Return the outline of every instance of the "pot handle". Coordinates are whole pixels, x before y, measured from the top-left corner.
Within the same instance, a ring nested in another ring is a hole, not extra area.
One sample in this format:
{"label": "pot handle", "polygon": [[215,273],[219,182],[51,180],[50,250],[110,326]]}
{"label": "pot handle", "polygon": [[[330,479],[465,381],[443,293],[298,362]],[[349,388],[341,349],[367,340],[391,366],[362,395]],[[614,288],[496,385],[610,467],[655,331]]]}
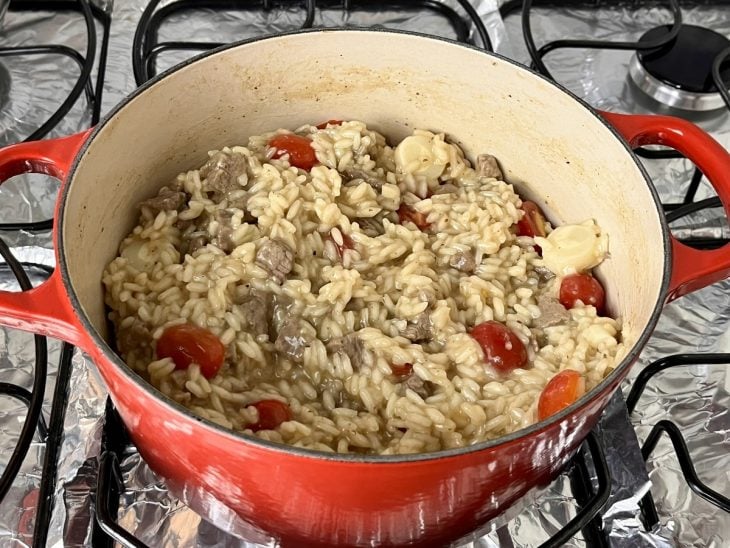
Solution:
{"label": "pot handle", "polygon": [[[712,137],[695,125],[682,119],[673,117],[618,114],[604,111],[600,113],[626,140],[632,148],[654,144],[669,146],[682,153],[698,167],[712,184],[722,203],[727,217],[730,218],[730,153]],[[730,243],[713,250],[698,250],[685,245],[672,236],[672,272],[668,296],[668,300],[672,300],[726,278],[730,276]]]}
{"label": "pot handle", "polygon": [[[51,276],[40,285],[29,290],[16,292],[0,291],[0,324],[6,326],[61,339],[76,345],[82,342],[81,330],[64,288],[59,269],[56,268]],[[27,173],[40,173],[50,175],[60,180],[63,187],[75,157],[91,131],[87,130],[67,137],[41,141],[27,142],[11,145],[0,149],[0,183],[16,175]]]}

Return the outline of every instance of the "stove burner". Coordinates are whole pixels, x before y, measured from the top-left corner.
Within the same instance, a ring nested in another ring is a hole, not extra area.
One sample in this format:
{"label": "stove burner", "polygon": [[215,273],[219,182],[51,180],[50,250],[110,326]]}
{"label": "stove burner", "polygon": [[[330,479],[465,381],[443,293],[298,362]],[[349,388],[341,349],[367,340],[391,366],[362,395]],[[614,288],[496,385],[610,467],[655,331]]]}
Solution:
{"label": "stove burner", "polygon": [[[712,77],[712,65],[717,56],[730,47],[730,40],[715,31],[694,25],[682,25],[677,38],[663,47],[637,52],[632,59],[629,68],[630,77],[637,86],[648,95],[659,102],[675,108],[693,111],[707,111],[721,108],[725,105]],[[669,32],[670,26],[664,25],[652,29],[644,34],[639,41],[646,42],[657,39]],[[730,82],[730,62],[725,62],[721,67],[720,74],[724,82]]]}

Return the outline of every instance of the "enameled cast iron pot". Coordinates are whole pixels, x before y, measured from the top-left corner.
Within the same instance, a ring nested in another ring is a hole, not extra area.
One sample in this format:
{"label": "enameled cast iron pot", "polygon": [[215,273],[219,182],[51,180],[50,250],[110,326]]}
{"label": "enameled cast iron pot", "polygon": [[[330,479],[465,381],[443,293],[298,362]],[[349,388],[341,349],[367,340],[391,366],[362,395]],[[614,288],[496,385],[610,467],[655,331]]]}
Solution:
{"label": "enameled cast iron pot", "polygon": [[[57,205],[55,231],[57,269],[48,281],[27,293],[0,293],[0,323],[70,341],[91,355],[130,434],[146,461],[186,498],[200,492],[214,496],[247,521],[293,545],[439,544],[460,537],[504,511],[525,492],[554,478],[580,445],[647,340],[666,301],[726,277],[730,272],[730,247],[700,252],[678,243],[669,234],[655,191],[630,147],[659,143],[676,148],[694,161],[714,185],[728,212],[730,204],[730,156],[716,141],[691,124],[680,119],[598,113],[561,88],[509,60],[447,41],[391,31],[321,30],[247,41],[209,53],[174,69],[137,90],[93,130],[61,139],[15,145],[0,150],[0,180],[25,172],[47,172],[63,181]],[[537,201],[557,225],[594,218],[610,237],[610,256],[598,269],[608,294],[608,309],[623,320],[623,337],[631,351],[602,384],[566,410],[531,427],[498,440],[461,449],[401,457],[336,456],[282,446],[236,434],[196,417],[150,387],[127,367],[108,344],[101,274],[138,218],[137,205],[180,172],[203,164],[208,150],[246,142],[247,137],[280,127],[292,128],[333,118],[362,120],[397,141],[417,127],[441,131],[455,137],[471,158],[486,151],[499,159],[506,177],[524,196]]]}

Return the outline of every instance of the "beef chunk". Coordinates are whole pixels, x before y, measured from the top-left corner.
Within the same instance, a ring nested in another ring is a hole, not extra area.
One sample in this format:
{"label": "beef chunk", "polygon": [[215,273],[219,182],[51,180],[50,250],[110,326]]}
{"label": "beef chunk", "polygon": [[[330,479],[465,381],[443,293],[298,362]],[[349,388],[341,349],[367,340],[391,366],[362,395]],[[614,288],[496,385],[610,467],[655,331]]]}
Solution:
{"label": "beef chunk", "polygon": [[420,342],[424,342],[430,340],[432,336],[433,327],[428,310],[418,315],[413,323],[408,324],[406,328],[402,331],[402,335],[415,343]]}
{"label": "beef chunk", "polygon": [[171,211],[178,210],[186,201],[186,194],[181,191],[172,190],[167,187],[163,187],[156,196],[143,201],[139,205],[139,207],[145,207],[149,209],[153,215],[157,215],[161,211]]}
{"label": "beef chunk", "polygon": [[331,341],[328,345],[328,349],[333,352],[341,352],[348,356],[353,370],[358,371],[367,364],[366,351],[365,347],[361,339],[355,333],[351,333]]}
{"label": "beef chunk", "polygon": [[238,180],[240,175],[246,175],[247,160],[243,155],[237,154],[231,154],[223,152],[216,152],[200,170],[200,175],[203,180],[203,189],[210,192],[216,192],[224,197],[231,192],[242,188]]}
{"label": "beef chunk", "polygon": [[534,327],[542,329],[548,327],[558,325],[567,321],[570,319],[570,315],[566,308],[554,297],[547,295],[541,295],[537,302],[541,312],[541,316],[535,319],[533,323]]}
{"label": "beef chunk", "polygon": [[254,289],[252,289],[248,296],[244,298],[241,304],[242,311],[247,323],[247,327],[253,335],[258,336],[268,334],[270,330],[270,322],[273,299],[272,294]]}
{"label": "beef chunk", "polygon": [[461,272],[470,274],[474,272],[477,266],[473,252],[460,252],[451,256],[449,263],[450,266]]}
{"label": "beef chunk", "polygon": [[349,167],[351,168],[345,168],[342,173],[345,175],[345,186],[352,182],[361,180],[372,186],[378,193],[382,188],[382,186],[386,181],[363,170]]}
{"label": "beef chunk", "polygon": [[283,325],[279,331],[275,343],[275,349],[294,362],[300,363],[303,358],[305,348],[311,344],[311,338],[305,330],[307,326],[306,322],[300,319],[294,318],[289,318]]}
{"label": "beef chunk", "polygon": [[538,276],[541,281],[547,281],[555,277],[555,274],[547,268],[542,266],[537,266],[533,268],[535,272]]}
{"label": "beef chunk", "polygon": [[219,210],[215,211],[214,218],[219,223],[218,232],[211,242],[226,253],[230,253],[235,247],[232,237],[234,231],[233,224],[233,220],[235,212],[228,209],[224,210]]}
{"label": "beef chunk", "polygon": [[363,233],[373,238],[381,235],[385,233],[385,230],[383,225],[382,220],[378,220],[374,218],[358,218],[356,221]]}
{"label": "beef chunk", "polygon": [[433,193],[433,195],[440,195],[458,192],[458,188],[454,185],[450,183],[446,183],[439,186]]}
{"label": "beef chunk", "polygon": [[501,180],[503,179],[503,175],[497,160],[494,156],[487,154],[482,154],[477,157],[477,171],[480,176]]}
{"label": "beef chunk", "polygon": [[435,385],[429,381],[425,381],[420,377],[414,373],[413,373],[401,384],[403,393],[405,393],[405,389],[410,389],[424,399],[430,397],[433,393],[436,385]]}
{"label": "beef chunk", "polygon": [[152,338],[149,331],[141,320],[135,319],[132,324],[126,327],[118,329],[116,335],[116,345],[119,352],[125,354],[148,344],[152,342]]}
{"label": "beef chunk", "polygon": [[191,233],[187,240],[187,246],[185,252],[191,255],[196,251],[204,247],[208,244],[209,240],[207,233],[193,232],[195,233]]}
{"label": "beef chunk", "polygon": [[291,248],[286,244],[277,240],[267,240],[259,249],[256,254],[256,263],[267,270],[276,280],[280,285],[285,279],[287,274],[292,270],[293,264],[294,254]]}

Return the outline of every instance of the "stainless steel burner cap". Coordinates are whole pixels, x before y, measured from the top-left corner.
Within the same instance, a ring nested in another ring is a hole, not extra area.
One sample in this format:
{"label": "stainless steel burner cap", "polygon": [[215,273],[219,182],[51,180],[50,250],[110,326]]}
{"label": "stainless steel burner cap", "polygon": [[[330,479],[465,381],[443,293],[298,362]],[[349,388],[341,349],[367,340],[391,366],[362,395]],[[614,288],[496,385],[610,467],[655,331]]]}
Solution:
{"label": "stainless steel burner cap", "polygon": [[[730,46],[730,41],[724,36],[709,29],[692,25],[682,25],[676,38],[664,46],[650,50],[639,51],[632,57],[629,67],[629,76],[638,88],[655,100],[670,107],[691,111],[708,111],[724,108],[725,104],[715,85],[711,72],[713,62],[718,55]],[[639,39],[641,43],[659,39],[670,30],[670,25],[665,25],[650,30]],[[729,70],[728,66],[723,66],[721,75],[726,82]]]}

